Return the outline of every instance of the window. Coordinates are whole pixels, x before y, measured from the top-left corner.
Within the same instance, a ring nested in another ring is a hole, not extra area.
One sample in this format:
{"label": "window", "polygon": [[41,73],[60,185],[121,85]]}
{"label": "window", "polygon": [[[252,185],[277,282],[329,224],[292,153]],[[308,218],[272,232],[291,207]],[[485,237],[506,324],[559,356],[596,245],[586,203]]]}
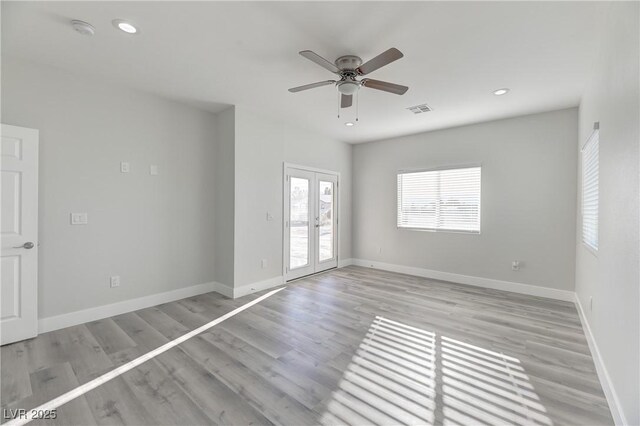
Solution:
{"label": "window", "polygon": [[590,248],[597,251],[598,247],[598,213],[599,191],[599,131],[596,128],[582,149],[582,239],[585,245]]}
{"label": "window", "polygon": [[442,169],[414,172],[402,172],[397,174],[397,227],[402,228],[407,228],[443,231],[458,231],[480,233],[481,167],[477,166]]}

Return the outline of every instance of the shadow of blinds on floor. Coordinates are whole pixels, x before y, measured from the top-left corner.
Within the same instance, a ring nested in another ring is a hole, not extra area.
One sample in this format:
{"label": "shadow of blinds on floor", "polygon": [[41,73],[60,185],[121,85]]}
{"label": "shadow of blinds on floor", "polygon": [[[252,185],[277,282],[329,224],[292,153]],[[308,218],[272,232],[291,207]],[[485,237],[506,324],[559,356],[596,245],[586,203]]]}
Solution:
{"label": "shadow of blinds on floor", "polygon": [[325,426],[342,424],[359,425],[368,424],[391,425],[404,424],[408,425],[441,423],[446,424],[506,424],[551,426],[552,422],[517,358],[473,345],[377,315],[339,383],[339,388],[326,403],[321,422]]}

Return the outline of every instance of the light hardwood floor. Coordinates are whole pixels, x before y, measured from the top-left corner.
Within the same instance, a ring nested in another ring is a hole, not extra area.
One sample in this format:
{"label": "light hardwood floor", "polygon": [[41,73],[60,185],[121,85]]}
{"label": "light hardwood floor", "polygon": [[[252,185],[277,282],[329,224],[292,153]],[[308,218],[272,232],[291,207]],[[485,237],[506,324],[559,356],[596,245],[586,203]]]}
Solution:
{"label": "light hardwood floor", "polygon": [[[574,305],[570,303],[443,282],[353,266],[290,283],[286,289],[58,409],[58,419],[47,423],[66,425],[117,424],[141,425],[162,424],[282,424],[286,425],[381,424],[518,424],[552,425],[571,424],[594,425],[613,424]],[[1,347],[2,408],[32,408],[145,353],[256,298],[257,294],[234,300],[212,293],[40,335],[34,339]]]}

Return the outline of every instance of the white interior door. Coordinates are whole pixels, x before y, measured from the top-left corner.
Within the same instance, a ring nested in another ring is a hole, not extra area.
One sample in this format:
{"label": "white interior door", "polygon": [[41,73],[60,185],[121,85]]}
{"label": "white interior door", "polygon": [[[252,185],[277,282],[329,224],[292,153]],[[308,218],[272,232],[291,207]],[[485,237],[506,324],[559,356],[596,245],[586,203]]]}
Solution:
{"label": "white interior door", "polygon": [[1,124],[1,174],[0,178],[1,194],[1,206],[0,229],[2,244],[1,248],[0,285],[0,340],[2,345],[37,336],[37,279],[38,257],[37,229],[38,221],[38,130]]}
{"label": "white interior door", "polygon": [[284,253],[285,265],[285,277],[287,281],[336,267],[338,263],[337,243],[338,227],[337,201],[338,181],[337,175],[299,168],[287,167],[285,173]]}

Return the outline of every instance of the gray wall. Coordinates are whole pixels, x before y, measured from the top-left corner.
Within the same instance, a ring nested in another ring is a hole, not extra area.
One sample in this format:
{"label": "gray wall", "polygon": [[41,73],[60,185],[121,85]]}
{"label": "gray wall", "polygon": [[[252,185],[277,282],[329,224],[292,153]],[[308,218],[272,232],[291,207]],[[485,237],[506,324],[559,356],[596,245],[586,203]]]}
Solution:
{"label": "gray wall", "polygon": [[[236,107],[235,198],[235,286],[240,286],[282,276],[283,262],[282,258],[283,168],[283,163],[287,162],[340,172],[341,176],[339,200],[340,219],[339,226],[339,255],[342,260],[351,257],[351,183],[352,149],[351,145],[322,137],[279,121],[273,120],[246,108]],[[267,259],[267,268],[261,268],[261,259]],[[273,221],[266,221],[267,211],[273,215]]]}
{"label": "gray wall", "polygon": [[[577,248],[576,291],[586,316],[628,424],[633,425],[640,424],[640,247],[639,179],[640,103],[639,77],[640,73],[639,58],[639,2],[610,4],[602,20],[606,28],[599,56],[594,68],[594,77],[586,88],[580,107],[580,145],[584,143],[592,132],[593,122],[600,121],[599,182],[599,247],[597,255],[586,249],[581,240],[581,216],[579,210],[577,217]],[[589,308],[589,297],[593,297],[593,309]]]}
{"label": "gray wall", "polygon": [[[40,129],[39,223],[40,233],[39,300],[39,317],[46,317],[213,281],[214,233],[213,219],[214,205],[214,169],[215,115],[142,93],[75,76],[53,68],[16,61],[2,57],[2,123]],[[85,226],[70,226],[69,212],[88,212],[89,224]],[[121,275],[121,287],[112,289],[108,286],[110,275]],[[123,160],[131,163],[131,173],[120,174],[119,165]],[[149,164],[159,165],[159,176],[149,176]]]}
{"label": "gray wall", "polygon": [[[495,279],[573,291],[575,266],[576,167],[575,148],[577,141],[577,109],[558,111],[472,125],[360,145],[354,148],[354,229],[353,234],[354,258],[484,278]],[[473,234],[403,230],[396,227],[396,175],[398,170],[482,163],[481,235]],[[524,262],[518,273],[511,270],[512,259]]]}
{"label": "gray wall", "polygon": [[215,281],[229,287],[233,287],[234,279],[234,253],[235,177],[235,108],[231,107],[217,114],[217,139],[214,163],[215,173],[215,183],[214,187],[216,212],[214,216],[215,240]]}

